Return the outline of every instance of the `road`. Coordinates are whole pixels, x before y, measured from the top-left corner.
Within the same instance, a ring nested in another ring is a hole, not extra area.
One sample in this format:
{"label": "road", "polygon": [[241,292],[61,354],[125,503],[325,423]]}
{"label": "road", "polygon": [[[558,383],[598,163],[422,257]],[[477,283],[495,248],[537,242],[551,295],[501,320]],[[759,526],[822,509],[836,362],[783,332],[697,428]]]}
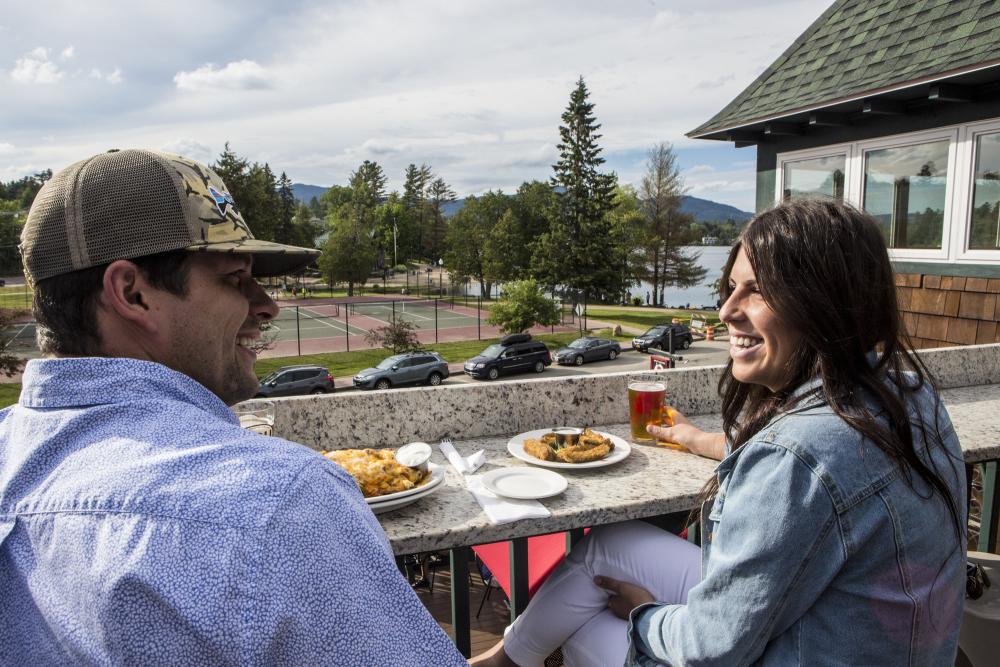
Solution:
{"label": "road", "polygon": [[[650,366],[650,355],[626,349],[619,357],[612,361],[608,360],[588,363],[581,366],[562,366],[554,364],[540,374],[529,373],[502,377],[499,381],[509,380],[524,381],[557,377],[569,377],[594,374],[648,370]],[[682,352],[677,368],[689,368],[703,366],[725,364],[729,358],[729,344],[727,340],[721,341],[695,341],[691,348]],[[463,363],[455,363],[448,365],[451,375],[444,383],[455,384],[481,382],[485,381],[472,378],[463,373]],[[352,376],[335,378],[336,391],[354,391]]]}

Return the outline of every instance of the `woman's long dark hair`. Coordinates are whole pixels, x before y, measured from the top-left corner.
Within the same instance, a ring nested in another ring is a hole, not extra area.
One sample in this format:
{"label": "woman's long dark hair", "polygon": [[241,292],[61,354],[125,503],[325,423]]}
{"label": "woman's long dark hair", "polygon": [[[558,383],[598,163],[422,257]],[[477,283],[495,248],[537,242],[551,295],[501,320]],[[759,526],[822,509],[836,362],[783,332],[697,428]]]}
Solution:
{"label": "woman's long dark hair", "polygon": [[[874,219],[852,207],[829,200],[800,200],[783,203],[752,218],[733,247],[723,272],[720,291],[723,299],[729,298],[729,276],[741,247],[746,252],[762,296],[784,326],[802,336],[787,364],[787,383],[775,393],[764,386],[742,383],[732,375],[732,359],[719,383],[724,429],[734,452],[776,416],[822,398],[836,414],[893,459],[910,485],[914,471],[948,504],[960,539],[964,532],[957,503],[929,456],[921,457],[915,449],[908,398],[934,379],[915,353],[901,324],[893,272],[882,235]],[[942,439],[936,423],[928,423],[921,414],[919,428],[928,446]],[[794,390],[815,377],[822,381],[817,395],[792,397]],[[866,404],[873,399],[877,408],[874,413]],[[872,351],[879,352],[875,363],[869,358]]]}

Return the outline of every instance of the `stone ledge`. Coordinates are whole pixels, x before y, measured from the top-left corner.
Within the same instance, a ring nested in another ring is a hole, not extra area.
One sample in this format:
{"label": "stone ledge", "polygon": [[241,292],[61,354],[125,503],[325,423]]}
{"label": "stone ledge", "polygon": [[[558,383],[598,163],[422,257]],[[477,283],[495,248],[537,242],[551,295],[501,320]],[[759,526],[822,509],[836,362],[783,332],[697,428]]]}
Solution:
{"label": "stone ledge", "polygon": [[[373,392],[354,392],[322,396],[276,399],[275,435],[319,449],[384,446],[394,446],[416,440],[434,442],[444,437],[465,439],[513,433],[558,425],[614,424],[628,422],[626,388],[631,380],[655,378],[664,382],[677,407],[687,415],[702,415],[722,411],[716,388],[724,366],[659,371],[615,373],[523,381],[515,380]],[[920,356],[943,388],[1000,383],[1000,344],[921,350]]]}

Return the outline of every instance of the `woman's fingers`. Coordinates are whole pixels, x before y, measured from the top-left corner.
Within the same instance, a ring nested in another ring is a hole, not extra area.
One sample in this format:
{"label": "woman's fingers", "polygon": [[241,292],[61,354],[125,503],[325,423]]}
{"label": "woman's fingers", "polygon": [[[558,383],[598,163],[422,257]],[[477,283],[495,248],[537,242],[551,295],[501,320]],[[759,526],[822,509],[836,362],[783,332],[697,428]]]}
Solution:
{"label": "woman's fingers", "polygon": [[603,576],[598,576],[593,579],[596,585],[612,593],[607,605],[615,615],[623,619],[627,619],[632,609],[642,604],[654,601],[653,596],[645,589],[637,585]]}

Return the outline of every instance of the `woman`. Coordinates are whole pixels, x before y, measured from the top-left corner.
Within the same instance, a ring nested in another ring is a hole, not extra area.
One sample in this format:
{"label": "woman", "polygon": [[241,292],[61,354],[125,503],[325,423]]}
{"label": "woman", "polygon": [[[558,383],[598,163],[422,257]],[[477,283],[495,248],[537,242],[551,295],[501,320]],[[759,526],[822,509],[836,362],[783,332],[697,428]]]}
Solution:
{"label": "woman", "polygon": [[720,383],[725,436],[700,431],[685,420],[673,428],[649,427],[660,438],[685,444],[695,453],[721,459],[702,506],[703,547],[700,553],[685,541],[639,521],[594,529],[554,572],[498,646],[472,664],[537,665],[560,645],[568,665],[670,664],[727,665],[950,665],[954,662],[963,601],[965,557],[965,479],[959,443],[925,369],[903,341],[892,271],[878,225],[864,213],[831,201],[788,202],[753,218],[734,247],[724,270],[721,319],[728,325],[732,358]]}

